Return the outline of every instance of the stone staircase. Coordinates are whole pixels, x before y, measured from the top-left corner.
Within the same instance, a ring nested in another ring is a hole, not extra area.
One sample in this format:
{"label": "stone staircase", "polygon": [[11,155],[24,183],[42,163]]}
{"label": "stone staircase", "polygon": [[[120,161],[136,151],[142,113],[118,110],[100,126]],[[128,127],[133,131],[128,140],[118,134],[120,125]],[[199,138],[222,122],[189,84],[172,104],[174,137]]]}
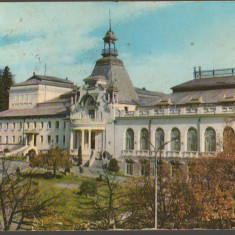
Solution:
{"label": "stone staircase", "polygon": [[8,153],[5,153],[5,157],[15,156],[19,156],[24,155],[24,154],[27,150],[29,147],[30,146],[24,146],[22,147],[21,147],[15,150]]}

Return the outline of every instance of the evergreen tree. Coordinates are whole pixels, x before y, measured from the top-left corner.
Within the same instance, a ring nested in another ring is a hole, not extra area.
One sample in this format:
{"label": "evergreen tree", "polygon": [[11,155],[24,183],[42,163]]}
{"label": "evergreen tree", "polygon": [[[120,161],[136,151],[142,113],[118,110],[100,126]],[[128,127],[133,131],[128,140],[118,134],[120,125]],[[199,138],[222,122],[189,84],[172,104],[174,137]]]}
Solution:
{"label": "evergreen tree", "polygon": [[8,66],[7,65],[0,75],[0,111],[1,111],[5,110],[9,108],[9,93],[10,87],[14,84],[13,77]]}

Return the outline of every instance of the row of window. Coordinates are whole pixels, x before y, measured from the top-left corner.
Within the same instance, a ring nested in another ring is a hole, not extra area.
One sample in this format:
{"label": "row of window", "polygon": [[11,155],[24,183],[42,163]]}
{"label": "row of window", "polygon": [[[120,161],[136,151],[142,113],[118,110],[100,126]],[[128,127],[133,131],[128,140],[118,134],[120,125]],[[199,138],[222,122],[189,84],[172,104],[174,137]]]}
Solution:
{"label": "row of window", "polygon": [[[23,127],[23,122],[21,122],[19,123],[12,123],[12,128],[10,129],[16,129],[17,124],[18,124],[19,129],[22,129]],[[40,129],[43,129],[44,127],[44,122],[36,123],[38,122],[33,122],[32,125],[33,123],[33,128],[35,129],[37,128],[37,124],[40,124]],[[58,129],[60,128],[60,123],[61,122],[57,121],[55,123],[55,128]],[[32,123],[26,122],[25,125],[25,129],[29,129],[30,128],[30,124]],[[47,122],[47,128],[50,129],[52,125],[51,121]],[[6,123],[6,129],[9,129],[9,123]],[[66,123],[64,120],[64,130],[66,127]],[[0,129],[2,129],[2,123],[0,123]]]}
{"label": "row of window", "polygon": [[[47,143],[49,144],[54,141],[52,139],[50,134],[49,136],[48,134],[47,139]],[[55,143],[58,144],[59,142],[59,135],[56,135],[55,138]],[[23,143],[23,140],[22,136],[19,136],[18,139],[18,143]],[[9,138],[7,135],[5,138],[5,144],[8,144],[9,142]],[[40,136],[40,143],[43,143],[44,141],[44,136]],[[16,143],[16,140],[15,136],[12,136],[12,143]],[[65,134],[63,137],[63,143],[65,146],[65,140],[66,142]],[[2,136],[0,136],[0,143],[2,143]],[[28,144],[30,140],[29,137],[28,135],[28,137]]]}
{"label": "row of window", "polygon": [[[216,133],[214,129],[210,127],[208,127],[205,131],[205,140],[204,138],[205,150],[207,152],[212,151],[216,151]],[[198,151],[198,134],[196,129],[191,127],[188,131],[187,134],[187,151]],[[180,132],[178,128],[173,128],[171,131],[171,140],[174,139],[170,144],[171,147],[170,147],[172,151],[180,151],[181,149],[181,137]],[[158,128],[155,133],[155,148],[158,149],[162,150],[164,149],[165,139],[165,135],[163,129],[159,128]],[[149,133],[147,129],[143,128],[140,133],[140,150],[148,150],[150,146],[149,139]],[[126,150],[134,150],[134,133],[133,129],[129,128],[126,132]],[[224,136],[228,134],[225,133],[231,132],[229,133],[234,133],[233,129],[230,127],[226,127],[224,132]]]}

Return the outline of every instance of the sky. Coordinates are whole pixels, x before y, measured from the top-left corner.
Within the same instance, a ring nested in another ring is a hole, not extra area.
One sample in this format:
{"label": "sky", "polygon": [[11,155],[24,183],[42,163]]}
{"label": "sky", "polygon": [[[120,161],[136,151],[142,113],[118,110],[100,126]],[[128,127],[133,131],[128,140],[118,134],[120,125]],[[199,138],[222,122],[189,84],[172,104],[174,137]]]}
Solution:
{"label": "sky", "polygon": [[112,29],[118,39],[116,46],[119,53],[118,57],[122,60],[135,87],[144,87],[149,90],[170,93],[173,86],[193,79],[193,68],[200,66],[204,70],[231,68],[235,68],[235,2],[204,2],[193,2],[103,2],[69,2],[63,3],[59,2],[23,3],[0,3],[0,69],[9,66],[15,77],[15,82],[19,83],[31,77],[34,73],[44,75],[46,62],[46,75],[69,79],[79,86],[83,85],[83,79],[90,75],[97,59],[101,58],[101,51],[103,47],[103,38],[109,27],[109,8],[111,12]]}

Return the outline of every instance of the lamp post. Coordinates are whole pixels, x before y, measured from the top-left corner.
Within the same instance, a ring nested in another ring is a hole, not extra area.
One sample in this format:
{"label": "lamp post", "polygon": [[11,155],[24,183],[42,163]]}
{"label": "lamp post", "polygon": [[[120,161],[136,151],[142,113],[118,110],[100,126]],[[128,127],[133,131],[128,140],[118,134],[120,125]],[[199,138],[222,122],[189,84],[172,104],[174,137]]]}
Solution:
{"label": "lamp post", "polygon": [[[159,150],[160,150],[166,145],[175,140],[177,141],[177,138],[173,138],[170,140],[166,142],[161,145],[156,149],[156,148],[151,142],[147,136],[144,136],[144,137],[148,142],[154,149],[155,155],[154,154],[155,162],[155,216],[154,227],[157,231],[157,154]],[[160,155],[160,161],[161,159],[161,153]]]}

